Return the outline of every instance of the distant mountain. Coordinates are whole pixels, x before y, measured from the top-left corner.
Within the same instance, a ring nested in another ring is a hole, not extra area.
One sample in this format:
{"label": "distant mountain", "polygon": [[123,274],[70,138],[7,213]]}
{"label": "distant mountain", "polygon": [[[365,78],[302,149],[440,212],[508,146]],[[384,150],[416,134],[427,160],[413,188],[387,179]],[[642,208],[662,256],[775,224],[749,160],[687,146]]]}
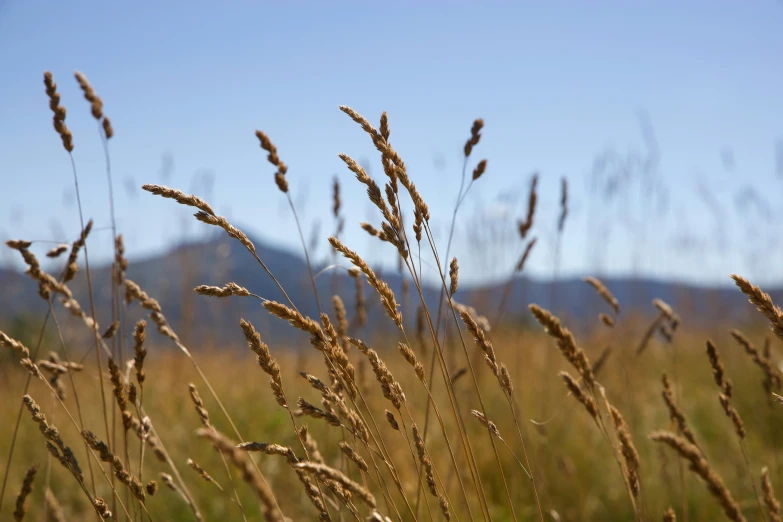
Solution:
{"label": "distant mountain", "polygon": [[[307,337],[264,311],[259,301],[249,298],[215,298],[196,296],[192,289],[201,284],[221,286],[232,280],[264,298],[286,302],[278,287],[240,243],[223,235],[202,242],[180,245],[163,254],[131,263],[127,276],[160,302],[164,313],[182,338],[191,346],[236,344],[241,341],[238,325],[240,316],[251,320],[265,338],[306,345]],[[697,325],[721,319],[743,320],[754,312],[740,291],[732,287],[712,288],[643,279],[604,278],[603,282],[618,299],[625,314],[637,312],[653,317],[652,299],[658,297],[670,304],[683,318],[685,324]],[[575,277],[554,282],[518,278],[514,281],[502,318],[503,322],[530,321],[527,304],[532,303],[554,310],[569,321],[568,325],[577,328],[595,320],[598,313],[607,310],[606,306],[588,285]],[[302,257],[254,240],[258,254],[302,313],[317,318],[318,313],[305,261]],[[42,317],[47,306],[37,294],[37,287],[26,275],[15,270],[0,268],[0,327],[21,315]],[[329,270],[317,277],[321,305],[333,316],[332,296],[336,291],[342,297],[351,318],[355,299],[355,282],[342,270]],[[504,293],[504,284],[460,288],[456,297],[462,303],[471,305],[492,321],[498,320],[498,309]],[[93,267],[92,279],[99,324],[108,325],[110,321],[110,266]],[[411,295],[405,298],[400,277],[396,272],[378,274],[391,287],[402,307],[405,320],[415,325],[418,296],[411,287]],[[379,301],[371,288],[365,282],[364,291],[368,304],[369,326],[375,334],[393,333],[393,323],[384,317]],[[83,269],[71,286],[77,298],[86,310],[89,306]],[[433,311],[441,289],[425,285],[422,294]],[[142,316],[137,303],[131,307],[132,319]],[[783,302],[783,291],[772,290],[773,298]],[[314,267],[316,273],[323,267]]]}

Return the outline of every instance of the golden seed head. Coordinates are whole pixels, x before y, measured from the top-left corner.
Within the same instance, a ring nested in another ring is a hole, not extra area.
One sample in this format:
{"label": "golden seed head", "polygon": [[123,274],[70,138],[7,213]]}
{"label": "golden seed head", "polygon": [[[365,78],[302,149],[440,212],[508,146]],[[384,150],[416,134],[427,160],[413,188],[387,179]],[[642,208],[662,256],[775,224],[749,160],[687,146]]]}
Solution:
{"label": "golden seed head", "polygon": [[471,129],[471,134],[470,138],[466,142],[464,148],[464,154],[466,158],[471,154],[473,147],[479,143],[481,136],[480,132],[484,125],[483,119],[480,118],[475,120]]}
{"label": "golden seed head", "polygon": [[385,410],[385,414],[387,421],[391,427],[395,430],[399,431],[399,426],[394,415],[391,411],[387,410]]}
{"label": "golden seed head", "polygon": [[473,172],[472,178],[474,181],[478,179],[485,173],[487,164],[487,161],[488,160],[484,159],[480,161],[476,167]]}
{"label": "golden seed head", "polygon": [[109,118],[104,116],[103,120],[102,121],[102,126],[104,130],[105,135],[107,139],[111,139],[114,135],[113,128],[109,119]]}
{"label": "golden seed head", "polygon": [[456,292],[458,288],[458,276],[459,268],[457,258],[453,257],[450,264],[449,274],[450,278],[450,286],[449,293],[452,297]]}
{"label": "golden seed head", "polygon": [[568,189],[567,180],[564,176],[561,180],[561,211],[560,215],[558,219],[558,233],[562,233],[564,228],[565,223],[568,213]]}
{"label": "golden seed head", "polygon": [[537,189],[538,175],[537,173],[532,176],[528,204],[528,208],[526,218],[524,221],[519,221],[518,225],[519,233],[522,239],[526,238],[527,234],[533,226],[535,212],[537,201]]}

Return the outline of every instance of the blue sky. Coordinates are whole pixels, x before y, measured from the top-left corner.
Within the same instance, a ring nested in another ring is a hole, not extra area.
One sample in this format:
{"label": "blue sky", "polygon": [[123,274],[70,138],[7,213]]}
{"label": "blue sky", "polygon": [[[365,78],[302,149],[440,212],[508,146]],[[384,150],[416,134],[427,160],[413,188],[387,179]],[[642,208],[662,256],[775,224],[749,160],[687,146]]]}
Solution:
{"label": "blue sky", "polygon": [[[476,116],[487,122],[474,159],[488,158],[488,172],[473,188],[458,219],[455,248],[464,282],[504,278],[523,245],[515,235],[516,219],[523,216],[530,174],[539,171],[539,212],[533,234],[540,238],[528,267],[532,275],[551,277],[561,175],[569,179],[571,207],[562,248],[561,274],[645,274],[704,283],[728,283],[727,274],[735,270],[761,281],[780,281],[783,269],[768,259],[780,259],[783,182],[776,159],[776,146],[783,137],[783,30],[783,1],[533,2],[263,2],[259,1],[59,2],[0,0],[0,170],[4,202],[0,209],[0,236],[47,240],[72,239],[79,229],[68,159],[53,130],[42,83],[43,70],[52,70],[68,111],[85,211],[100,229],[92,248],[96,257],[109,254],[109,217],[103,157],[96,126],[71,74],[77,69],[89,76],[117,133],[111,144],[118,222],[131,258],[145,256],[207,232],[184,208],[137,190],[142,183],[158,182],[207,197],[214,207],[252,235],[295,251],[299,248],[293,221],[253,132],[267,131],[289,169],[289,183],[309,236],[318,237],[316,257],[324,259],[334,224],[330,216],[332,178],[337,175],[342,183],[346,242],[373,262],[392,258],[390,247],[381,247],[358,227],[358,222],[380,220],[337,155],[341,151],[369,164],[376,179],[383,182],[379,159],[366,135],[336,107],[346,103],[376,123],[383,109],[389,112],[392,142],[433,212],[433,228],[443,246],[459,182],[462,146]],[[634,166],[618,176],[630,156],[652,165],[644,175]],[[602,175],[595,167],[598,157],[614,158]]]}

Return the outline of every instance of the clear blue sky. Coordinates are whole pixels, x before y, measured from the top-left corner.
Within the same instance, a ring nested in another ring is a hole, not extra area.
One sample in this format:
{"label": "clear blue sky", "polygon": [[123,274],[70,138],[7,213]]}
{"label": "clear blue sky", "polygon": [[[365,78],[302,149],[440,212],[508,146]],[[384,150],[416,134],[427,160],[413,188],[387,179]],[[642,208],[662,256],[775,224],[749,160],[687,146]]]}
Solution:
{"label": "clear blue sky", "polygon": [[[184,208],[137,190],[142,183],[158,182],[206,196],[217,210],[260,239],[298,250],[294,224],[254,135],[255,128],[268,132],[289,168],[288,180],[309,236],[320,218],[318,258],[327,254],[333,175],[338,175],[343,187],[346,242],[374,262],[392,254],[358,228],[360,220],[380,224],[362,191],[337,156],[340,151],[369,162],[376,179],[383,182],[378,155],[365,134],[336,107],[347,103],[376,123],[383,109],[389,112],[393,142],[432,211],[434,228],[442,244],[458,188],[461,149],[474,117],[483,117],[487,125],[474,157],[489,159],[489,171],[471,191],[458,223],[455,252],[461,259],[463,281],[480,281],[505,275],[522,246],[515,234],[515,220],[523,215],[531,172],[540,171],[537,246],[529,265],[530,274],[551,276],[560,176],[569,177],[572,206],[563,245],[562,273],[646,274],[705,283],[726,282],[728,272],[738,271],[761,281],[781,280],[781,228],[783,184],[775,148],[783,137],[783,2],[774,0],[737,1],[561,2],[301,2],[221,1],[107,2],[0,0],[0,174],[1,178],[0,238],[71,239],[79,231],[68,160],[53,130],[42,83],[43,70],[52,70],[69,113],[86,212],[102,228],[109,224],[103,158],[95,124],[71,74],[77,69],[89,77],[116,129],[110,148],[115,174],[118,222],[131,257],[145,256],[207,231]],[[617,178],[595,175],[594,160],[612,150],[617,164],[630,154],[657,160],[644,183],[637,182],[637,169]],[[628,196],[605,201],[591,188],[599,178],[603,194],[616,178],[630,180]],[[108,235],[94,244],[95,256],[108,254]],[[655,144],[645,143],[642,121],[654,132]]]}

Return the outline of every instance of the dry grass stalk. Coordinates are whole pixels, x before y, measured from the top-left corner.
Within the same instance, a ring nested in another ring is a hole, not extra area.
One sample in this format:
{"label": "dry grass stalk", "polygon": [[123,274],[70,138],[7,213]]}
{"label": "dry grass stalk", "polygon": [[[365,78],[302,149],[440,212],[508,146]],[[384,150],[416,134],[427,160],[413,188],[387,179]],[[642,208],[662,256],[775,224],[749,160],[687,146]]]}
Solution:
{"label": "dry grass stalk", "polygon": [[663,314],[659,313],[644,333],[636,350],[636,354],[639,355],[645,350],[656,331],[658,331],[660,327],[666,319]]}
{"label": "dry grass stalk", "polygon": [[[339,335],[327,314],[321,313],[321,322],[328,341],[329,341],[324,350],[325,362],[332,378],[332,384],[336,392],[339,393],[344,389],[352,399],[356,397],[357,393],[356,382],[356,373],[353,365],[349,360],[344,345],[350,344],[346,335]],[[335,373],[339,373],[339,378]]]}
{"label": "dry grass stalk", "polygon": [[325,462],[319,450],[316,440],[310,436],[307,425],[303,425],[296,431],[299,438],[304,444],[312,462],[321,463]]}
{"label": "dry grass stalk", "polygon": [[260,499],[264,518],[271,522],[283,522],[284,518],[278,507],[270,490],[260,474],[254,467],[246,453],[237,448],[235,443],[224,435],[211,428],[200,428],[197,432],[199,436],[208,438],[219,452],[228,458],[231,463],[241,471],[243,480],[249,485]]}
{"label": "dry grass stalk", "polygon": [[519,233],[522,239],[525,239],[529,231],[533,225],[537,199],[537,192],[538,174],[534,174],[531,181],[530,191],[529,195],[527,215],[525,221],[520,221],[518,224]]}
{"label": "dry grass stalk", "polygon": [[712,368],[714,379],[721,391],[719,394],[719,401],[727,417],[729,417],[735,428],[736,433],[740,439],[744,439],[745,433],[744,425],[739,414],[732,404],[731,395],[733,387],[731,382],[725,375],[724,367],[721,362],[716,348],[710,340],[706,341],[706,351]]}
{"label": "dry grass stalk", "polygon": [[618,301],[614,295],[607,289],[601,281],[594,277],[588,276],[583,279],[583,281],[590,285],[604,300],[613,310],[616,316],[620,314],[620,306]]}
{"label": "dry grass stalk", "polygon": [[610,328],[614,327],[615,323],[613,318],[603,313],[599,313],[599,320],[606,326]]}
{"label": "dry grass stalk", "polygon": [[399,431],[399,425],[394,415],[391,411],[387,410],[385,410],[385,416],[389,424],[394,430]]}
{"label": "dry grass stalk", "polygon": [[559,319],[550,312],[532,303],[529,307],[531,312],[538,321],[545,329],[547,333],[557,341],[558,347],[563,355],[574,367],[579,372],[588,388],[592,389],[594,382],[594,376],[590,362],[583,350],[577,346],[572,333],[560,323]]}
{"label": "dry grass stalk", "polygon": [[375,497],[366,488],[355,482],[338,470],[325,465],[313,462],[305,462],[296,463],[294,467],[310,473],[314,473],[320,477],[333,480],[352,493],[363,500],[370,508],[374,509],[377,507]]}
{"label": "dry grass stalk", "polygon": [[367,521],[368,522],[392,522],[391,518],[381,515],[377,510],[373,510],[373,511],[370,516],[366,519]]}
{"label": "dry grass stalk", "polygon": [[516,265],[514,271],[517,273],[522,272],[531,253],[533,248],[537,242],[537,238],[534,237],[528,242],[524,251]]}
{"label": "dry grass stalk", "polygon": [[208,410],[207,410],[195,384],[189,382],[189,390],[190,396],[200,420],[200,421],[205,428],[211,428],[212,426],[210,419]]}
{"label": "dry grass stalk", "polygon": [[782,382],[780,372],[772,363],[769,356],[759,352],[745,335],[737,329],[733,329],[730,333],[733,338],[743,347],[745,351],[751,358],[754,363],[761,369],[765,376],[764,384],[764,388],[768,395],[774,390],[780,390]]}
{"label": "dry grass stalk", "polygon": [[[384,164],[390,166],[385,171],[394,184],[398,180],[407,190],[416,210],[416,217],[418,222],[424,221],[429,222],[430,216],[429,209],[413,183],[409,179],[405,165],[402,159],[385,138],[362,116],[352,109],[346,106],[340,106],[339,108],[361,126],[363,130],[369,134],[377,150],[381,152]],[[394,224],[392,219],[387,218],[390,224]]]}
{"label": "dry grass stalk", "polygon": [[491,325],[487,317],[479,314],[477,310],[473,307],[462,304],[456,301],[452,300],[452,305],[457,314],[461,314],[466,311],[475,321],[481,330],[482,330],[486,333],[491,331]]}
{"label": "dry grass stalk", "polygon": [[[81,318],[85,325],[94,332],[103,349],[109,353],[108,349],[98,333],[99,326],[95,320],[84,312],[78,302],[74,299],[71,291],[64,282],[69,273],[75,274],[76,261],[70,262],[62,282],[43,270],[35,255],[28,250],[29,242],[19,241],[7,241],[6,245],[19,251],[28,267],[26,274],[39,283],[39,296],[47,301],[53,292],[62,296],[62,305],[73,315]],[[83,231],[82,238],[87,236]]]}
{"label": "dry grass stalk", "polygon": [[273,315],[288,322],[294,327],[310,334],[310,343],[319,351],[323,352],[329,344],[328,340],[320,325],[312,319],[304,316],[297,311],[283,304],[273,301],[266,301],[262,304],[266,310]]}
{"label": "dry grass stalk", "polygon": [[166,473],[161,473],[160,476],[164,484],[171,490],[181,494],[181,492],[174,482],[173,477]]}
{"label": "dry grass stalk", "polygon": [[67,522],[62,507],[52,491],[48,487],[45,491],[45,501],[47,513],[47,522]]}
{"label": "dry grass stalk", "polygon": [[135,397],[129,397],[129,391],[135,396],[135,387],[126,386],[118,366],[113,358],[109,358],[108,363],[110,378],[116,402],[121,413],[124,430],[129,430],[131,426],[132,413],[128,409],[129,400],[133,405]]}
{"label": "dry grass stalk", "polygon": [[659,334],[664,338],[667,343],[671,343],[673,339],[674,331],[671,326],[666,324],[662,324],[658,330]]}
{"label": "dry grass stalk", "polygon": [[414,442],[419,460],[424,472],[425,481],[430,492],[439,501],[444,517],[450,521],[449,505],[444,496],[438,494],[434,474],[434,466],[426,450],[424,440],[416,424],[412,423],[412,430]]}
{"label": "dry grass stalk", "polygon": [[629,428],[619,410],[611,404],[610,409],[610,413],[617,437],[619,441],[629,485],[634,496],[638,497],[640,490],[640,482],[639,475],[640,459],[631,437]]}
{"label": "dry grass stalk", "polygon": [[366,303],[364,294],[363,279],[361,276],[362,272],[356,267],[353,267],[348,270],[349,275],[355,280],[355,304],[356,322],[358,327],[362,327],[366,324],[367,320]]}
{"label": "dry grass stalk", "polygon": [[301,409],[302,414],[317,419],[322,419],[331,425],[339,427],[342,423],[337,416],[330,412],[322,410],[300,397],[297,401],[297,406]]}
{"label": "dry grass stalk", "polygon": [[[389,243],[397,248],[401,258],[406,259],[408,255],[404,234],[401,230],[394,227],[386,222],[381,222],[381,230],[378,234],[378,238],[381,240]],[[393,193],[389,189],[387,192],[391,200],[393,197]],[[394,213],[397,214],[397,207],[394,207]]]}
{"label": "dry grass stalk", "polygon": [[220,484],[216,482],[214,478],[196,462],[192,459],[188,458],[187,461],[188,466],[192,469],[205,481],[213,484],[222,491],[224,490]]}
{"label": "dry grass stalk", "polygon": [[781,503],[776,499],[775,494],[769,475],[767,467],[763,467],[761,471],[761,484],[763,495],[763,501],[768,511],[769,517],[771,522],[783,522],[783,517],[781,517]]}
{"label": "dry grass stalk", "polygon": [[114,133],[110,120],[108,117],[104,116],[103,120],[102,121],[102,127],[103,127],[106,138],[109,139],[113,137]]}
{"label": "dry grass stalk", "polygon": [[14,520],[16,522],[21,522],[24,518],[26,514],[26,500],[32,491],[32,485],[36,474],[39,468],[39,464],[33,464],[27,471],[23,480],[21,489],[16,499],[16,508],[13,514]]}
{"label": "dry grass stalk", "polygon": [[599,413],[597,406],[593,397],[585,393],[580,386],[578,381],[571,376],[568,372],[563,371],[558,373],[568,389],[580,403],[582,403],[589,414],[597,421]]}
{"label": "dry grass stalk", "polygon": [[340,187],[339,179],[335,176],[333,183],[333,205],[332,210],[334,218],[339,218],[340,208],[341,208]]}
{"label": "dry grass stalk", "polygon": [[29,371],[32,376],[42,379],[44,378],[37,365],[32,360],[30,357],[30,351],[24,344],[10,337],[2,331],[0,329],[0,345],[7,347],[15,351],[19,352],[20,358],[20,364]]}
{"label": "dry grass stalk", "polygon": [[199,212],[195,213],[194,216],[197,220],[209,225],[220,227],[231,237],[239,241],[253,256],[265,271],[272,279],[285,297],[291,304],[291,301],[283,288],[262,260],[258,257],[255,246],[250,240],[245,233],[232,225],[223,216],[216,216],[210,206],[204,201],[192,195],[187,195],[177,190],[157,185],[149,184],[145,184],[141,188],[156,195],[172,199],[181,204],[198,208]]}
{"label": "dry grass stalk", "polygon": [[194,207],[206,213],[215,216],[214,212],[209,204],[205,201],[193,195],[189,195],[185,194],[179,190],[160,185],[152,184],[143,184],[142,189],[151,193],[165,198],[172,199],[183,205]]}
{"label": "dry grass stalk", "polygon": [[194,288],[194,291],[200,295],[218,297],[241,296],[248,296],[252,294],[245,288],[240,286],[233,282],[230,282],[222,287],[203,285],[198,286]]}
{"label": "dry grass stalk", "polygon": [[649,435],[653,441],[664,443],[676,451],[681,457],[690,463],[690,469],[705,482],[709,491],[722,507],[728,519],[734,522],[747,522],[742,514],[738,503],[732,496],[722,479],[710,466],[698,448],[684,439],[672,433],[663,431],[656,431]]}
{"label": "dry grass stalk", "polygon": [[712,370],[714,379],[721,392],[728,397],[731,397],[733,387],[731,381],[725,377],[725,371],[720,359],[715,345],[708,339],[706,342],[706,351]]}
{"label": "dry grass stalk", "polygon": [[398,309],[399,307],[396,301],[394,294],[388,285],[377,277],[373,270],[369,266],[357,253],[349,249],[336,238],[332,236],[329,241],[333,248],[339,252],[350,261],[365,274],[370,284],[378,293],[386,313],[395,323],[400,330],[403,330],[402,320],[402,316]]}
{"label": "dry grass stalk", "polygon": [[53,259],[58,257],[69,249],[69,245],[65,244],[61,244],[51,249],[47,252],[46,256]]}
{"label": "dry grass stalk", "polygon": [[502,438],[498,429],[494,422],[491,421],[486,418],[485,414],[477,410],[471,410],[471,414],[485,427],[489,429],[493,434],[499,438]]}
{"label": "dry grass stalk", "polygon": [[420,382],[426,386],[426,379],[424,366],[417,359],[412,349],[407,344],[400,342],[398,346],[401,353],[405,359],[413,368],[416,375]]}
{"label": "dry grass stalk", "polygon": [[365,222],[361,222],[363,223],[360,223],[361,228],[367,232],[370,235],[374,237],[380,237],[380,233],[374,226],[369,223]]}
{"label": "dry grass stalk", "polygon": [[483,119],[475,119],[471,129],[471,135],[466,142],[464,148],[464,155],[466,158],[470,156],[473,148],[479,143],[481,136],[480,132],[484,125]]}
{"label": "dry grass stalk", "polygon": [[391,372],[375,351],[367,347],[362,341],[353,338],[349,338],[351,343],[367,356],[377,380],[381,386],[382,392],[385,398],[391,402],[398,411],[406,401],[405,396],[400,385],[394,378]]}
{"label": "dry grass stalk", "polygon": [[467,370],[468,371],[466,367],[461,367],[451,375],[451,381],[452,385],[467,374]]}
{"label": "dry grass stalk", "polygon": [[487,160],[483,158],[477,165],[474,169],[472,175],[472,181],[479,179],[486,171],[487,164]]}
{"label": "dry grass stalk", "polygon": [[358,181],[367,187],[367,194],[370,201],[380,210],[382,215],[391,226],[399,227],[398,218],[393,215],[384,199],[381,191],[377,184],[356,161],[346,154],[339,154],[339,156],[344,162],[350,171],[354,173]]}
{"label": "dry grass stalk", "polygon": [[144,346],[146,335],[146,322],[143,320],[139,320],[136,324],[133,331],[134,347],[134,366],[138,383],[142,387],[146,377],[144,371],[144,362],[147,354],[147,350]]}
{"label": "dry grass stalk", "polygon": [[91,104],[91,109],[93,117],[97,120],[101,120],[103,116],[103,103],[100,97],[95,92],[88,80],[83,73],[76,71],[75,73],[75,77],[81,88],[84,94],[85,99]]}
{"label": "dry grass stalk", "polygon": [[344,441],[340,441],[338,444],[343,454],[350,460],[357,464],[357,465],[362,471],[367,472],[369,468],[368,467],[366,462],[348,443]]}
{"label": "dry grass stalk", "polygon": [[285,175],[287,171],[287,166],[279,159],[276,148],[269,138],[264,132],[257,130],[255,134],[259,140],[261,148],[269,153],[266,160],[278,169],[275,174],[275,181],[279,189],[284,193],[288,193],[288,184]]}
{"label": "dry grass stalk", "polygon": [[[300,462],[291,448],[277,444],[272,444],[256,442],[247,442],[237,445],[238,449],[249,452],[260,452],[269,455],[277,455],[285,457],[287,462],[292,466]],[[307,475],[304,471],[294,468],[298,478],[302,484],[308,497],[319,513],[319,519],[324,522],[330,520],[330,517],[327,510],[318,488]],[[323,482],[340,498],[344,498],[344,493],[341,488],[332,481],[328,480]],[[304,438],[306,439],[308,435],[304,426]],[[314,453],[320,458],[316,448]]]}
{"label": "dry grass stalk", "polygon": [[455,294],[458,288],[459,268],[457,258],[453,257],[450,263],[449,275],[450,281],[449,295],[452,296]]}
{"label": "dry grass stalk", "polygon": [[84,482],[83,473],[73,452],[69,447],[65,445],[57,428],[47,422],[45,415],[41,412],[40,408],[29,395],[25,395],[23,399],[25,406],[31,414],[33,421],[37,423],[41,432],[46,440],[46,446],[51,455],[61,463],[61,465],[71,472],[78,482],[83,486]]}
{"label": "dry grass stalk", "polygon": [[77,261],[79,252],[83,249],[86,243],[86,240],[92,229],[93,225],[93,221],[89,220],[83,230],[81,231],[80,236],[77,240],[73,242],[69,255],[68,261],[64,275],[62,279],[62,283],[66,283],[73,279],[78,271],[78,266]]}
{"label": "dry grass stalk", "polygon": [[347,352],[350,346],[347,337],[348,333],[349,323],[345,306],[340,296],[335,294],[332,299],[333,305],[335,312],[335,316],[337,320],[337,334],[339,339],[340,345],[344,352]]}
{"label": "dry grass stalk", "polygon": [[730,418],[735,428],[736,433],[740,439],[744,439],[745,435],[745,431],[744,424],[738,412],[733,405],[730,398],[724,394],[719,394],[719,399],[726,416]]}
{"label": "dry grass stalk", "polygon": [[179,338],[169,325],[166,318],[162,313],[162,310],[158,301],[151,297],[134,282],[127,278],[124,283],[125,287],[125,300],[128,304],[137,299],[142,307],[150,312],[150,319],[156,324],[158,332],[162,335],[170,339],[179,345]]}
{"label": "dry grass stalk", "polygon": [[779,339],[783,340],[783,311],[777,306],[773,302],[770,296],[761,290],[760,287],[752,285],[747,279],[735,274],[731,274],[731,278],[735,281],[735,283],[748,298],[749,302],[755,305],[760,312],[769,320],[772,331]]}
{"label": "dry grass stalk", "polygon": [[224,217],[212,215],[203,211],[199,211],[193,215],[197,220],[206,224],[221,228],[231,237],[238,240],[241,244],[247,248],[252,254],[256,255],[256,250],[255,246],[250,240],[244,232],[229,223]]}
{"label": "dry grass stalk", "polygon": [[191,499],[185,493],[174,481],[173,477],[166,473],[160,473],[160,477],[163,482],[167,487],[178,495],[191,509],[195,513],[197,513],[197,510]]}
{"label": "dry grass stalk", "polygon": [[567,180],[564,176],[561,180],[561,198],[560,203],[561,211],[558,220],[558,233],[562,233],[564,229],[565,222],[568,214],[568,187]]}
{"label": "dry grass stalk", "polygon": [[49,99],[49,106],[54,115],[53,120],[53,124],[56,131],[61,138],[65,150],[70,153],[73,149],[73,137],[70,131],[65,124],[66,112],[65,107],[60,104],[60,95],[57,91],[57,87],[51,72],[47,71],[44,74],[45,91]]}
{"label": "dry grass stalk", "polygon": [[70,372],[80,372],[84,370],[84,366],[82,364],[70,361],[66,362],[61,361],[55,352],[50,352],[47,360],[39,360],[37,363],[41,369],[53,374],[61,375]]}
{"label": "dry grass stalk", "polygon": [[99,457],[101,461],[109,463],[111,466],[114,474],[119,480],[122,483],[129,488],[137,500],[143,503],[146,497],[143,484],[125,468],[120,458],[113,454],[105,443],[101,441],[91,432],[87,430],[83,430],[81,434],[83,438],[91,448],[99,453]]}
{"label": "dry grass stalk", "polygon": [[256,354],[259,365],[265,373],[271,377],[270,384],[273,395],[280,406],[288,409],[288,405],[283,390],[280,368],[276,360],[272,357],[268,346],[261,341],[260,335],[255,329],[252,324],[241,318],[240,325],[246,340],[249,348]]}
{"label": "dry grass stalk", "polygon": [[369,430],[365,423],[355,411],[347,406],[342,396],[337,394],[322,381],[316,377],[305,372],[300,372],[300,374],[312,387],[320,392],[322,397],[322,401],[327,411],[334,413],[335,409],[342,417],[348,421],[352,433],[364,442],[368,442],[370,438]]}
{"label": "dry grass stalk", "polygon": [[103,110],[103,103],[100,97],[97,95],[87,79],[81,72],[77,71],[75,73],[75,77],[81,88],[84,94],[85,99],[91,104],[91,112],[93,117],[97,120],[101,122],[107,140],[113,137],[113,130],[109,118],[104,115]]}
{"label": "dry grass stalk", "polygon": [[300,460],[295,455],[292,449],[289,447],[278,444],[271,443],[251,442],[245,442],[237,444],[237,448],[249,452],[259,452],[268,455],[277,455],[285,457],[291,463],[296,463]]}
{"label": "dry grass stalk", "polygon": [[28,348],[22,343],[17,340],[10,337],[6,334],[0,330],[0,345],[7,347],[19,353],[21,361],[28,361],[32,363],[30,356],[30,352]]}
{"label": "dry grass stalk", "polygon": [[669,322],[672,330],[676,330],[680,322],[680,317],[673,311],[672,307],[660,299],[657,298],[652,301],[652,303],[659,311]]}
{"label": "dry grass stalk", "polygon": [[124,283],[125,278],[128,266],[128,261],[124,254],[125,252],[123,236],[119,233],[115,239],[115,266],[113,267],[115,277],[114,278],[116,284],[120,285]]}
{"label": "dry grass stalk", "polygon": [[120,321],[113,321],[109,326],[104,332],[101,337],[104,339],[111,339],[116,333],[120,325]]}
{"label": "dry grass stalk", "polygon": [[[493,345],[477,322],[467,309],[461,309],[459,314],[468,331],[470,332],[477,346],[481,349],[484,354],[486,363],[492,372],[496,377],[500,378],[500,369],[495,354]],[[505,393],[510,393],[510,390],[504,390]]]}
{"label": "dry grass stalk", "polygon": [[147,416],[141,422],[138,418],[134,417],[131,420],[131,429],[142,443],[148,445],[159,462],[164,463],[168,463],[167,457],[155,435],[151,433],[152,427]]}
{"label": "dry grass stalk", "polygon": [[679,433],[685,437],[689,443],[698,449],[699,447],[694,435],[689,426],[682,410],[675,402],[674,396],[667,374],[663,372],[662,377],[663,390],[662,396],[669,412],[670,418],[675,424]]}
{"label": "dry grass stalk", "polygon": [[97,513],[105,520],[110,520],[114,518],[113,514],[106,503],[105,500],[99,497],[93,498],[93,506]]}

